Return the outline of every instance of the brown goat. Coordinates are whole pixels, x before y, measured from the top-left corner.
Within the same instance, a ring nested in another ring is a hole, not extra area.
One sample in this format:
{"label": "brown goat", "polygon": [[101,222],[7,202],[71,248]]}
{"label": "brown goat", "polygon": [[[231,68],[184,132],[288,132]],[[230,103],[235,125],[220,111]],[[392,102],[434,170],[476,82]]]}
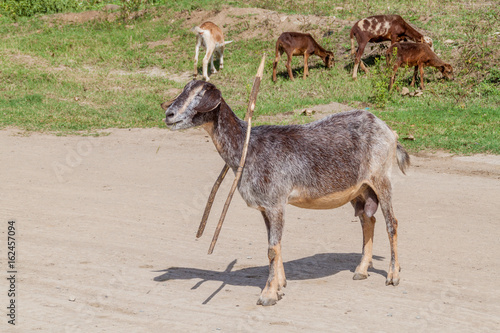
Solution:
{"label": "brown goat", "polygon": [[[403,20],[402,16],[396,15],[378,15],[365,18],[355,23],[350,32],[351,46],[351,54],[356,54],[355,58],[353,74],[353,79],[357,78],[358,65],[361,65],[361,67],[367,74],[368,70],[360,59],[368,42],[376,43],[385,41],[389,41],[393,44],[404,39],[409,39],[418,42],[427,43],[432,48],[432,39],[428,37],[424,36]],[[357,51],[354,50],[354,38],[356,38],[358,45]]]}
{"label": "brown goat", "polygon": [[[387,62],[388,66],[393,62],[393,73],[389,85],[389,91],[394,83],[397,69],[402,66],[415,67],[411,86],[414,86],[418,69],[420,72],[420,88],[424,90],[424,82],[423,78],[424,68],[430,66],[438,68],[446,79],[453,79],[453,69],[451,65],[441,60],[431,49],[427,44],[403,42],[401,43],[394,43],[387,51]],[[394,49],[396,49],[396,54],[395,59],[393,56]]]}
{"label": "brown goat", "polygon": [[[360,220],[363,232],[362,258],[354,273],[354,280],[367,279],[368,269],[372,264],[372,252],[376,210],[380,207],[385,220],[390,243],[390,262],[385,285],[398,285],[400,268],[397,250],[397,221],[393,211],[391,178],[393,161],[403,173],[409,167],[410,157],[398,141],[397,134],[383,121],[367,111],[356,110],[335,114],[318,121],[303,125],[272,126],[272,125],[252,127],[246,162],[238,187],[239,193],[248,206],[258,209],[262,214],[267,229],[268,241],[269,277],[258,301],[261,305],[274,305],[283,295],[283,289],[287,284],[281,251],[281,242],[285,219],[285,208],[287,204],[310,209],[334,209],[350,202]],[[165,114],[165,123],[172,131],[202,126],[211,137],[220,155],[231,169],[236,173],[240,162],[248,124],[237,117],[222,97],[221,92],[213,84],[202,81],[190,81],[176,99],[162,104]]]}
{"label": "brown goat", "polygon": [[276,56],[273,65],[273,80],[275,83],[277,79],[276,77],[277,65],[280,58],[283,53],[286,52],[288,59],[286,65],[290,79],[293,81],[294,79],[291,68],[292,56],[298,56],[303,55],[304,59],[304,73],[303,77],[304,79],[309,75],[308,66],[308,60],[309,56],[314,54],[320,57],[324,62],[326,68],[331,68],[334,64],[334,53],[330,51],[327,51],[318,44],[310,34],[306,34],[295,32],[285,32],[281,34],[276,43]]}

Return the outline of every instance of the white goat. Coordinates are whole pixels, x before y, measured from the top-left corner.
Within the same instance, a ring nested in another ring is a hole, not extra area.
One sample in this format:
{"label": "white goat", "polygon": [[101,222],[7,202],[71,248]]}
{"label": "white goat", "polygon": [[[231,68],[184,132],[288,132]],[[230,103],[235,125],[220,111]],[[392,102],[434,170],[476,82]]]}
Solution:
{"label": "white goat", "polygon": [[218,53],[220,61],[219,70],[223,68],[223,56],[224,46],[232,41],[225,42],[222,30],[215,24],[207,21],[200,25],[193,28],[192,31],[197,34],[197,40],[195,50],[194,77],[196,78],[198,71],[197,66],[198,62],[199,48],[203,45],[206,50],[206,54],[203,60],[203,76],[206,81],[209,81],[208,70],[208,64],[210,61],[211,67],[211,73],[217,73],[213,62],[214,52]]}

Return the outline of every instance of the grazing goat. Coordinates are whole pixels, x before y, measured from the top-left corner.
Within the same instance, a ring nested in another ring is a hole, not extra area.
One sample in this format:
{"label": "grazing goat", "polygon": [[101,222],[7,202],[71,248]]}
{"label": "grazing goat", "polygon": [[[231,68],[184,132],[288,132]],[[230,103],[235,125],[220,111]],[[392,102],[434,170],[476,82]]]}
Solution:
{"label": "grazing goat", "polygon": [[200,46],[204,46],[206,49],[206,54],[203,60],[203,76],[206,81],[209,81],[208,70],[208,64],[210,61],[211,67],[211,72],[216,74],[216,71],[213,60],[215,51],[219,56],[219,70],[223,68],[223,56],[224,46],[233,41],[224,41],[223,31],[218,26],[211,22],[204,22],[202,25],[194,27],[192,30],[197,34],[197,40],[195,49],[194,68],[194,77],[196,78],[198,71],[197,67],[199,51]]}
{"label": "grazing goat", "polygon": [[[312,209],[332,209],[350,202],[360,219],[363,233],[363,248],[361,261],[355,271],[354,280],[367,279],[367,271],[372,263],[372,250],[375,219],[374,215],[379,205],[384,215],[391,248],[390,264],[385,285],[398,285],[400,269],[397,252],[397,222],[392,209],[391,168],[395,159],[403,174],[409,165],[409,156],[397,140],[397,135],[381,120],[367,111],[356,110],[335,114],[318,121],[304,125],[272,126],[272,125],[252,127],[246,162],[237,188],[247,205],[261,211],[267,228],[268,242],[269,277],[257,303],[263,305],[274,305],[282,296],[286,281],[281,251],[281,241],[284,224],[285,204]],[[165,112],[165,123],[173,131],[202,125],[211,137],[220,155],[235,173],[239,165],[246,133],[246,123],[237,117],[223,99],[219,90],[212,84],[202,81],[190,81],[176,99],[161,105]]]}
{"label": "grazing goat", "polygon": [[282,54],[286,52],[288,59],[286,65],[290,79],[293,81],[294,79],[291,68],[292,56],[304,56],[304,72],[303,76],[304,80],[309,74],[308,65],[308,60],[309,56],[314,54],[320,57],[324,62],[326,68],[331,68],[334,64],[334,53],[326,50],[319,45],[310,34],[306,34],[295,32],[285,32],[281,34],[276,43],[276,55],[273,64],[273,81],[276,82],[276,74],[278,62]]}
{"label": "grazing goat", "polygon": [[[418,69],[420,72],[420,88],[424,90],[424,81],[423,76],[425,67],[431,66],[439,69],[444,77],[447,79],[453,79],[453,69],[451,65],[441,60],[431,49],[427,44],[421,43],[415,43],[404,42],[400,43],[393,43],[387,51],[387,65],[393,64],[393,73],[389,85],[389,91],[394,83],[397,69],[402,66],[415,67],[411,86],[414,86]],[[393,55],[394,49],[396,49],[396,55],[394,58]]]}
{"label": "grazing goat", "polygon": [[[353,79],[357,78],[358,65],[361,65],[361,67],[367,74],[368,70],[361,60],[361,57],[368,42],[376,43],[390,40],[392,44],[406,38],[417,42],[428,43],[432,48],[432,38],[424,36],[403,20],[402,16],[396,15],[378,15],[365,18],[355,23],[350,32],[351,46],[351,55],[356,54],[355,59],[353,73]],[[357,52],[354,48],[354,38],[356,38],[358,45]]]}

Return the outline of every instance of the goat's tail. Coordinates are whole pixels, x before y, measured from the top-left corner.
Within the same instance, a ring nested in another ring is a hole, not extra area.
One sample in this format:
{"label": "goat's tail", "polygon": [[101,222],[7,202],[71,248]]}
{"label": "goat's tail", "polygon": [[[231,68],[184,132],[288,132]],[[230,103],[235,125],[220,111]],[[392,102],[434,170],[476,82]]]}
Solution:
{"label": "goat's tail", "polygon": [[398,142],[397,143],[397,148],[396,152],[397,162],[399,169],[403,172],[401,173],[406,174],[406,170],[409,168],[410,164],[410,157],[409,155],[402,145]]}
{"label": "goat's tail", "polygon": [[354,55],[356,52],[354,47],[354,43],[355,35],[353,31],[353,30],[352,28],[350,32],[351,48],[351,55]]}
{"label": "goat's tail", "polygon": [[194,27],[190,30],[196,34],[198,34],[203,33],[203,29],[202,29],[198,26],[196,26]]}

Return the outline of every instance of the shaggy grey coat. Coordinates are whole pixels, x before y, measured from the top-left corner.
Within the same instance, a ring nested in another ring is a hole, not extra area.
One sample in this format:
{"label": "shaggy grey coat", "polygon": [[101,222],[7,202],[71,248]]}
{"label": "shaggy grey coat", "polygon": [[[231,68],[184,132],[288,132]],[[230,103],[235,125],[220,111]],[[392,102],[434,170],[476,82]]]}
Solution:
{"label": "shaggy grey coat", "polygon": [[[375,219],[374,215],[379,205],[385,218],[391,246],[391,262],[386,283],[397,285],[399,281],[399,264],[397,258],[397,222],[392,210],[390,173],[395,160],[403,173],[409,165],[409,156],[397,140],[397,135],[380,119],[367,111],[356,110],[333,115],[306,125],[272,126],[259,126],[252,128],[246,162],[238,188],[242,197],[248,205],[261,211],[268,231],[270,270],[268,281],[257,304],[271,305],[281,298],[286,282],[281,255],[281,239],[284,221],[285,204],[314,209],[329,209],[338,207],[350,202],[355,209],[355,215],[360,217],[363,230],[363,257],[355,272],[354,279],[365,279],[372,260],[372,242]],[[246,132],[246,123],[237,117],[223,99],[219,90],[212,84],[201,81],[191,81],[174,101],[162,103],[162,107],[166,110],[165,121],[168,127],[175,130],[202,125],[210,135],[219,153],[235,173],[239,165]]]}

